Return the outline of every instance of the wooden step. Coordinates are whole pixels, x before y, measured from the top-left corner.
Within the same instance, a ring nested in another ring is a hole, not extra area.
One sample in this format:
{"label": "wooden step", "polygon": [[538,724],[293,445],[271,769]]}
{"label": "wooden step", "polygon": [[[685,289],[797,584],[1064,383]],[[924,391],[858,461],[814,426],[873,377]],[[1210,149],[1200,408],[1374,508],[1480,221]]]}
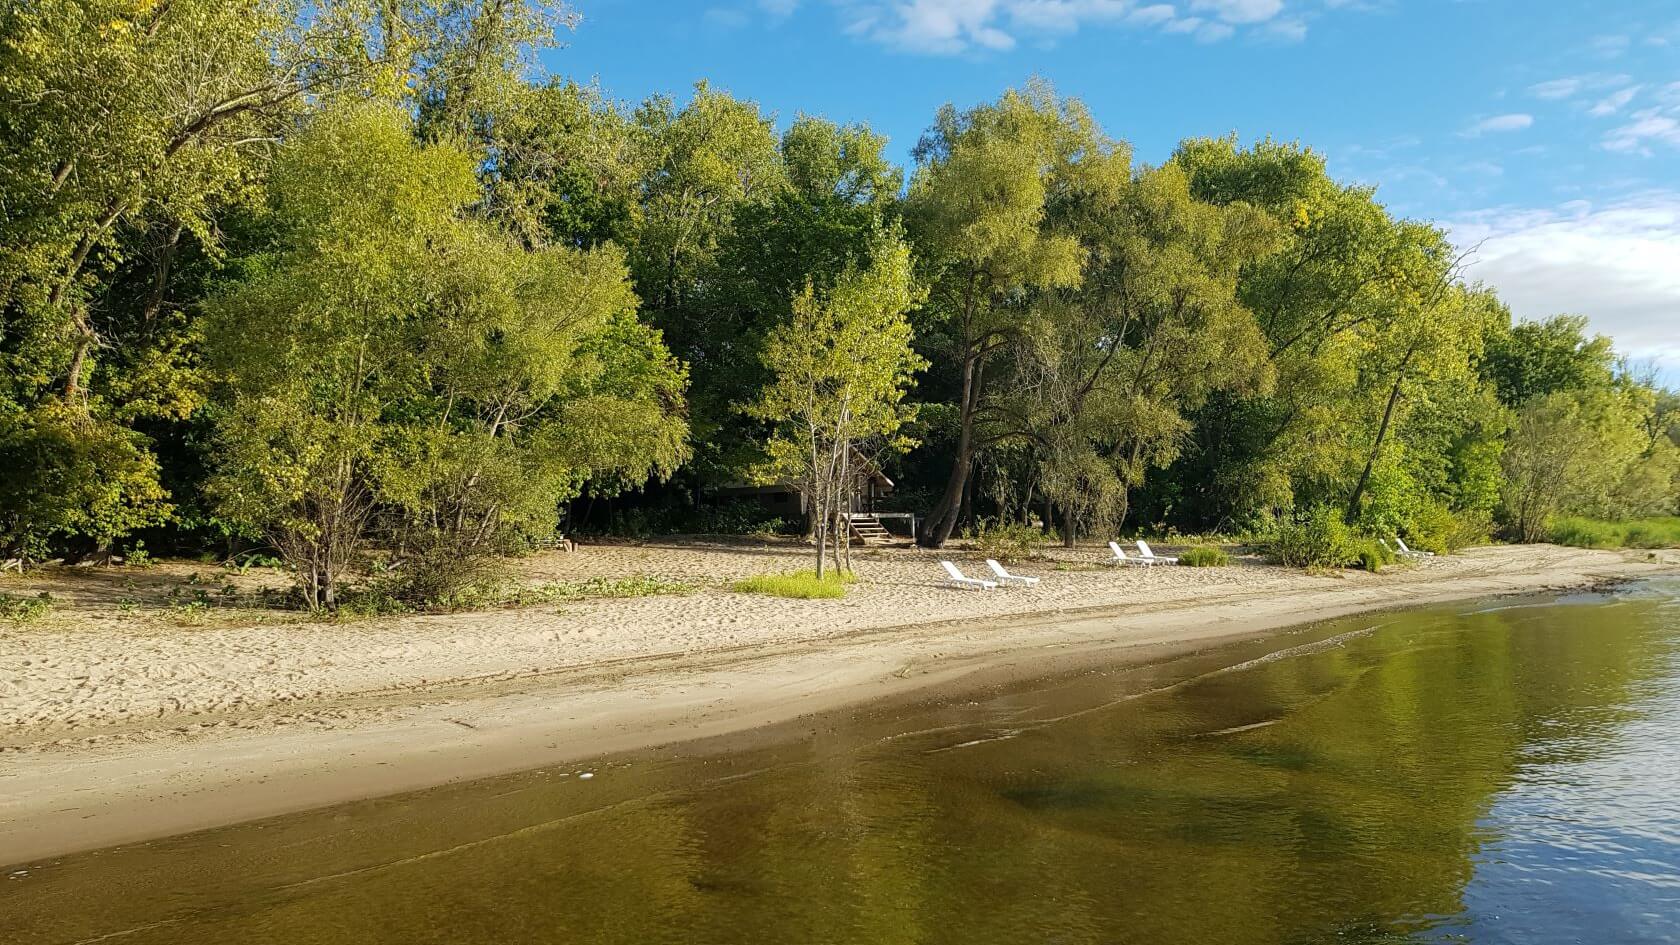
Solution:
{"label": "wooden step", "polygon": [[859,542],[867,546],[884,546],[891,545],[895,540],[894,536],[889,532],[873,516],[855,515],[849,517],[848,521],[851,532]]}

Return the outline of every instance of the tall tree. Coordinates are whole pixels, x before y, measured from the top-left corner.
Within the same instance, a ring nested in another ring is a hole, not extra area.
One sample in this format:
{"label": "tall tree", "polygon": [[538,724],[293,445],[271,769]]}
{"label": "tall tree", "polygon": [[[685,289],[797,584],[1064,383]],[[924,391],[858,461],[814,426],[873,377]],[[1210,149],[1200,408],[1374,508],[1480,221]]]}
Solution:
{"label": "tall tree", "polygon": [[1063,538],[1071,544],[1080,528],[1117,528],[1127,513],[1129,491],[1141,485],[1147,472],[1173,460],[1190,433],[1189,414],[1217,390],[1258,390],[1271,379],[1265,340],[1251,312],[1236,299],[1238,273],[1272,249],[1276,230],[1267,217],[1244,204],[1217,206],[1193,199],[1185,172],[1174,163],[1129,174],[1122,161],[1094,176],[1086,165],[1078,187],[1055,209],[1056,218],[1081,240],[1089,256],[1081,287],[1046,293],[1026,321],[1015,375],[986,424],[1029,438],[1041,460],[1045,490],[1062,510]]}
{"label": "tall tree", "polygon": [[923,314],[924,339],[954,373],[956,441],[942,495],[924,519],[920,541],[935,548],[943,544],[954,530],[977,452],[984,444],[978,425],[980,409],[989,391],[988,367],[1017,339],[1028,293],[1079,285],[1084,253],[1075,236],[1053,229],[1046,210],[1052,199],[1070,186],[1081,160],[1106,161],[1120,146],[1104,137],[1080,103],[1060,100],[1046,84],[1035,83],[1022,90],[1007,92],[998,102],[961,112],[947,105],[914,151],[918,165],[907,198],[906,216],[931,292]]}

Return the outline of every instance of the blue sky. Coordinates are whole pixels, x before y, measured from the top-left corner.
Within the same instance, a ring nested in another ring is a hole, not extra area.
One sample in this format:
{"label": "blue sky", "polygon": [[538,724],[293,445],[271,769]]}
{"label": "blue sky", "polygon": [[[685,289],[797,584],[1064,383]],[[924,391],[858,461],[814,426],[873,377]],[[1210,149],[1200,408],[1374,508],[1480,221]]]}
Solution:
{"label": "blue sky", "polygon": [[1140,160],[1159,161],[1185,136],[1222,134],[1297,139],[1324,153],[1338,178],[1378,185],[1380,198],[1398,213],[1445,225],[1463,246],[1480,246],[1471,275],[1497,287],[1521,317],[1584,313],[1634,357],[1661,362],[1667,381],[1680,384],[1680,4],[1673,0],[1192,0],[721,0],[691,3],[574,0],[583,21],[543,63],[550,72],[598,82],[614,98],[634,101],[661,90],[682,98],[700,78],[758,103],[784,121],[803,111],[843,122],[863,121],[890,137],[892,154],[902,162],[939,105],[979,103],[1037,73],[1088,104],[1108,133],[1131,142]]}

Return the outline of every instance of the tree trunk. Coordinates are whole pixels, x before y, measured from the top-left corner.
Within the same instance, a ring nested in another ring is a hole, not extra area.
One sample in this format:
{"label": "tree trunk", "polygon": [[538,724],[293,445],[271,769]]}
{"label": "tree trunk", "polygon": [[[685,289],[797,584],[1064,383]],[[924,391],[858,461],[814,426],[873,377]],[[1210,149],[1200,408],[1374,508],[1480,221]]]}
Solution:
{"label": "tree trunk", "polygon": [[951,470],[942,497],[924,520],[920,543],[926,548],[941,548],[954,530],[959,517],[973,458],[973,423],[980,379],[978,358],[973,355],[966,355],[963,369],[963,381],[959,410],[959,435]]}
{"label": "tree trunk", "polygon": [[1409,352],[1401,363],[1385,407],[1384,413],[1374,443],[1355,488],[1352,494],[1344,517],[1347,522],[1351,523],[1357,519],[1364,491],[1368,486],[1375,464],[1379,457],[1400,396],[1408,364],[1413,352]]}

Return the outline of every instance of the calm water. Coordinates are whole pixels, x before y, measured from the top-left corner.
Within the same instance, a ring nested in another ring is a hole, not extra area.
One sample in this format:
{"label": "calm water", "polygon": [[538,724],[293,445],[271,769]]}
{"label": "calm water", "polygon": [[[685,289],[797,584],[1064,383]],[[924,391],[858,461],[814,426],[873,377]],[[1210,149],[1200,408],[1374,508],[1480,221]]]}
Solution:
{"label": "calm water", "polygon": [[1680,941],[1680,582],[1657,582],[1609,595],[1440,609],[1343,621],[1155,666],[1118,669],[967,700],[850,715],[809,725],[776,743],[651,754],[598,766],[592,780],[558,768],[71,858],[0,882],[0,942],[237,943],[961,943],[1632,943]]}

